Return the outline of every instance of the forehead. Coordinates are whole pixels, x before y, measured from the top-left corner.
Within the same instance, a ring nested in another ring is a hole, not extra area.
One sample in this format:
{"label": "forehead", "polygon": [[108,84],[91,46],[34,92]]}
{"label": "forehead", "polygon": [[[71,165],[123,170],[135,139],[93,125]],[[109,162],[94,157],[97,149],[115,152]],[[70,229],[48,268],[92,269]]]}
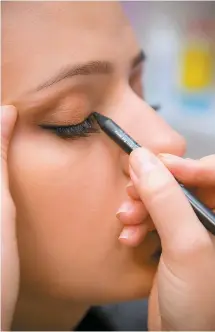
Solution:
{"label": "forehead", "polygon": [[127,57],[130,59],[138,50],[131,28],[121,9],[120,5],[115,2],[39,2],[8,2],[4,1],[2,7],[2,52],[3,95],[10,87],[10,91],[15,89],[18,95],[26,87],[30,88],[36,86],[46,79],[62,67],[88,61],[105,60],[113,62],[120,67],[122,60]]}

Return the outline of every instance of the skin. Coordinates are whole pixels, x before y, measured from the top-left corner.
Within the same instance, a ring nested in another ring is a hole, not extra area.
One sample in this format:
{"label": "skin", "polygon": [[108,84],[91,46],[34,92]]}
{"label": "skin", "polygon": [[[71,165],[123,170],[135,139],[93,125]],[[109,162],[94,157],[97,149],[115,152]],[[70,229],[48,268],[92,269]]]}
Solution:
{"label": "skin", "polygon": [[[151,210],[156,209],[145,202],[144,186],[140,187],[129,171],[129,158],[102,133],[96,133],[87,138],[66,141],[39,127],[40,124],[73,124],[83,121],[94,109],[111,117],[142,145],[155,154],[164,153],[182,155],[185,148],[185,141],[163,121],[143,100],[141,94],[141,64],[131,70],[132,59],[139,53],[139,48],[127,21],[117,3],[14,3],[3,4],[3,44],[2,69],[3,79],[2,90],[3,102],[15,105],[19,112],[10,147],[8,161],[10,189],[16,208],[16,226],[21,276],[19,297],[13,319],[13,326],[22,330],[59,330],[68,329],[75,325],[89,306],[93,304],[127,300],[149,295],[157,265],[151,256],[160,244],[157,236],[150,232],[158,224],[158,231],[162,241],[163,234],[159,226],[160,218],[150,220]],[[48,80],[63,67],[97,60],[110,62],[114,69],[112,73],[69,78],[49,87],[35,91],[43,82]],[[160,317],[160,308],[156,301],[157,289],[156,281],[153,287],[151,317]],[[185,210],[189,217],[199,224],[191,210]],[[182,209],[187,203],[181,193]],[[125,208],[130,200],[130,217]],[[161,328],[162,321],[153,319]],[[10,325],[11,313],[5,324]],[[207,233],[201,225],[202,236]],[[125,188],[132,177],[130,188]],[[171,219],[179,212],[173,211]],[[105,9],[105,15],[97,15]],[[18,275],[15,279],[17,285]]]}

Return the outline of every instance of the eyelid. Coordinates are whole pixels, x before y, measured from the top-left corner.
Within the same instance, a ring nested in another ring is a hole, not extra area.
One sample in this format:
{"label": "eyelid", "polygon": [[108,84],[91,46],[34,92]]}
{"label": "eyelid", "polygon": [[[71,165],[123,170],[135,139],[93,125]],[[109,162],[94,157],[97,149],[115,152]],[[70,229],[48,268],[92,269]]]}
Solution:
{"label": "eyelid", "polygon": [[60,127],[63,128],[67,129],[66,128],[76,127],[83,124],[86,120],[85,120],[81,122],[76,124],[72,123],[63,124],[49,123],[42,124],[38,125],[42,128],[47,129],[56,129]]}
{"label": "eyelid", "polygon": [[47,130],[51,131],[56,135],[64,139],[75,139],[81,137],[87,137],[92,134],[95,133],[99,133],[100,131],[97,122],[94,117],[92,113],[90,116],[80,123],[75,125],[63,126],[47,124],[44,124],[40,125],[41,128]]}
{"label": "eyelid", "polygon": [[[40,121],[39,126],[44,126],[56,128],[57,127],[70,127],[79,125],[84,124],[84,122],[92,116],[92,112],[91,111],[85,112],[81,111],[83,112],[78,111],[76,113],[74,109],[71,109],[65,112],[68,112],[68,117],[63,119],[62,118],[62,111],[59,111],[59,120],[58,117],[52,119],[50,116],[46,117],[45,117]],[[54,112],[57,113],[58,113],[58,111]]]}
{"label": "eyelid", "polygon": [[91,90],[89,90],[89,83],[84,83],[80,80],[72,83],[67,81],[68,82],[63,82],[59,83],[59,85],[55,87],[49,88],[43,91],[37,92],[28,91],[22,96],[14,100],[12,104],[19,110],[20,117],[21,116],[39,117],[46,113],[49,114],[54,109],[58,109],[57,105],[61,99],[65,98],[69,96],[76,96],[76,94],[81,94],[88,97]]}
{"label": "eyelid", "polygon": [[90,114],[89,116],[80,122],[74,123],[66,123],[62,124],[56,123],[47,123],[38,125],[42,128],[47,129],[55,129],[60,127],[63,128],[73,128],[84,125],[88,121],[92,123],[94,122],[95,124],[97,123],[93,116],[93,114]]}

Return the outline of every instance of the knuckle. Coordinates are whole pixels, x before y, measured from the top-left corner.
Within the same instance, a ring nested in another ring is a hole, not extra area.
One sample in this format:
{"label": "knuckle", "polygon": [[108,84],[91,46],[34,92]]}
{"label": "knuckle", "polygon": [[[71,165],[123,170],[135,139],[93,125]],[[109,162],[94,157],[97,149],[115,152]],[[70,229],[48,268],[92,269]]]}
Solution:
{"label": "knuckle", "polygon": [[146,178],[142,178],[142,188],[144,188],[144,192],[147,197],[151,200],[161,200],[165,199],[166,200],[168,196],[173,195],[175,190],[177,187],[177,185],[173,177],[168,174],[161,174],[157,172],[154,172],[151,174]]}
{"label": "knuckle", "polygon": [[214,251],[214,247],[212,242],[210,238],[207,234],[203,234],[202,236],[196,236],[195,234],[192,236],[185,236],[181,235],[179,240],[175,241],[173,248],[173,252],[172,253],[177,261],[186,262],[190,262],[190,261],[198,263],[198,261],[200,261],[206,257],[211,251]]}

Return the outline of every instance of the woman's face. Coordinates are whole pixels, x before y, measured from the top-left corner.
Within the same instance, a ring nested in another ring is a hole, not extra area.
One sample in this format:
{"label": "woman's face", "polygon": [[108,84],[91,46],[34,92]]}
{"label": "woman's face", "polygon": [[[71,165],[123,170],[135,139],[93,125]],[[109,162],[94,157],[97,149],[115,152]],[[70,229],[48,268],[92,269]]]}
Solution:
{"label": "woman's face", "polygon": [[94,110],[112,118],[141,144],[156,153],[165,152],[182,155],[185,145],[183,139],[158,117],[142,98],[141,76],[142,66],[140,51],[131,28],[122,13],[119,5],[115,3],[33,2],[4,2],[3,7],[3,45],[2,50],[3,102],[16,104],[19,112],[19,117],[11,146],[9,162],[12,193],[17,207],[17,228],[21,265],[22,281],[24,286],[58,298],[79,300],[91,303],[119,301],[147,295],[157,266],[152,257],[158,245],[158,241],[154,233],[149,233],[141,245],[135,248],[128,248],[118,241],[122,226],[115,216],[119,205],[127,198],[126,185],[129,181],[128,164],[128,156],[107,137],[102,132],[94,132],[86,137],[83,126],[73,129],[66,133],[72,137],[66,139],[57,135],[60,131],[45,129],[40,125],[68,126],[83,122]]}

